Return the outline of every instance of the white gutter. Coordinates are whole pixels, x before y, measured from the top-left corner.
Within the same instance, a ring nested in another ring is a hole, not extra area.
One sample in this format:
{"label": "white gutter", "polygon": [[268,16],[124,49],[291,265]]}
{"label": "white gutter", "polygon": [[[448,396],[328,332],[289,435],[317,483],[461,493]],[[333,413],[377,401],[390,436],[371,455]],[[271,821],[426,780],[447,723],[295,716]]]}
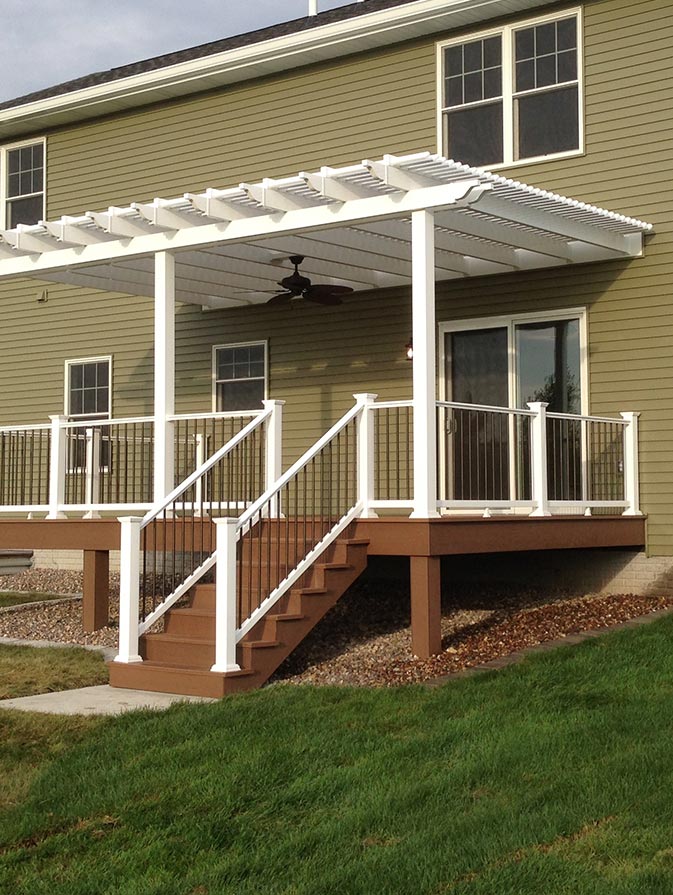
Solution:
{"label": "white gutter", "polygon": [[217,87],[413,38],[458,28],[501,15],[506,15],[548,4],[553,0],[416,0],[398,7],[385,9],[200,58],[24,104],[0,111],[0,137],[12,136],[128,108]]}

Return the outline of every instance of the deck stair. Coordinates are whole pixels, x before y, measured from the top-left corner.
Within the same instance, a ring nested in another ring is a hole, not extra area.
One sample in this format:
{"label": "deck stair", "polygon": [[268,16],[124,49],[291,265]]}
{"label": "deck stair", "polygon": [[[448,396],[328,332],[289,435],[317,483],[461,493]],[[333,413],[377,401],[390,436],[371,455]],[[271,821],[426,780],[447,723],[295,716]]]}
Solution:
{"label": "deck stair", "polygon": [[[163,633],[146,633],[140,640],[140,651],[144,661],[136,664],[110,664],[110,681],[113,686],[183,694],[216,697],[257,688],[267,681],[275,671],[363,572],[367,564],[368,540],[353,539],[348,528],[317,560],[303,577],[240,641],[237,658],[241,671],[222,673],[209,671],[215,660],[215,584],[199,583],[190,591],[189,605],[169,609],[165,615]],[[294,526],[284,524],[274,539],[265,545],[275,569],[287,550],[287,539],[294,540]],[[244,603],[247,596],[243,593],[240,598]]]}

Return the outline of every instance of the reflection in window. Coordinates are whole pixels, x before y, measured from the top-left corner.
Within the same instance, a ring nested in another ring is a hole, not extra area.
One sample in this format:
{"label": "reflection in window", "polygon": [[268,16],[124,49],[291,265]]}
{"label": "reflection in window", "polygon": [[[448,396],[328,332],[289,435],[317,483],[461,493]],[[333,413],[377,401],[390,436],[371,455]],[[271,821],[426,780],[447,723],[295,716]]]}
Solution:
{"label": "reflection in window", "polygon": [[581,413],[581,385],[580,362],[579,320],[574,319],[539,323],[524,324],[516,326],[516,354],[518,393],[518,406],[525,407],[528,402],[546,402],[549,411],[567,413]]}

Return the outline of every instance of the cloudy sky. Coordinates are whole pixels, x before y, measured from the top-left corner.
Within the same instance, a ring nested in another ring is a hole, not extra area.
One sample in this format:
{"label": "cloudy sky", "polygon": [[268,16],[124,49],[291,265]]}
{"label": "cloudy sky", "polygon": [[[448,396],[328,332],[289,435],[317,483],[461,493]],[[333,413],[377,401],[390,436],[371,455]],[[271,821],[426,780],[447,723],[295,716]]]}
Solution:
{"label": "cloudy sky", "polygon": [[[309,0],[157,0],[66,0],[60,3],[53,0],[0,0],[2,19],[0,30],[0,101],[18,96],[80,76],[265,26],[306,15]],[[321,10],[345,5],[345,0],[319,0]]]}

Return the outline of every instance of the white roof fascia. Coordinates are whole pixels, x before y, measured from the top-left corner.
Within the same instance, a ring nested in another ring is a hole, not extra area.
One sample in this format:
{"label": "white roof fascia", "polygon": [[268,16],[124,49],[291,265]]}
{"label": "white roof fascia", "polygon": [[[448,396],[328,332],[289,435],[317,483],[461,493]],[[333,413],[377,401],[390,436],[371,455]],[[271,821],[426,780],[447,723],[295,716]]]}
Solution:
{"label": "white roof fascia", "polygon": [[508,15],[549,4],[554,0],[416,0],[398,7],[382,10],[176,64],[143,73],[0,110],[0,139],[67,123],[238,82],[337,57],[466,26],[497,16]]}

